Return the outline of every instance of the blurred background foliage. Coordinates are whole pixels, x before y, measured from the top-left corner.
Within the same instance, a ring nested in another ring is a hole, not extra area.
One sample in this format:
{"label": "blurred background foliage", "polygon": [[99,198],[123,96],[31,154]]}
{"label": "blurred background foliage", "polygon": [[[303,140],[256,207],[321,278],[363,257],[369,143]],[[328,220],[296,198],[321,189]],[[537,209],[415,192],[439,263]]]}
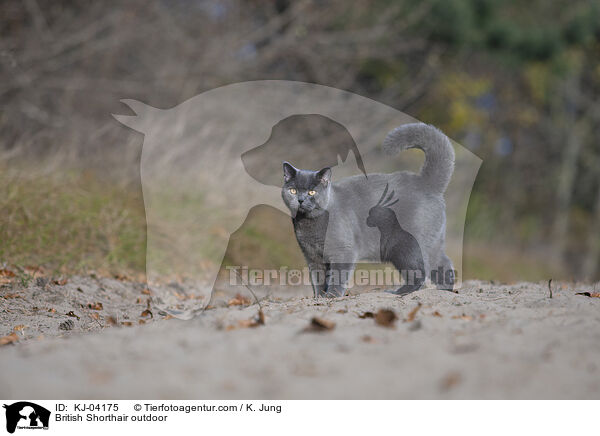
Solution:
{"label": "blurred background foliage", "polygon": [[[0,166],[0,262],[28,264],[42,263],[69,270],[95,269],[143,271],[145,231],[139,177],[139,157],[144,137],[116,123],[110,113],[128,113],[119,100],[130,97],[160,108],[169,108],[206,90],[233,82],[261,79],[281,79],[313,82],[348,90],[382,102],[439,128],[483,159],[468,211],[465,233],[464,277],[510,281],[554,278],[592,280],[600,279],[600,34],[600,3],[596,1],[529,0],[359,0],[351,3],[340,0],[143,0],[91,2],[68,0],[3,0],[0,4]],[[249,251],[269,255],[281,249],[263,250],[272,243],[264,217],[245,229]]]}

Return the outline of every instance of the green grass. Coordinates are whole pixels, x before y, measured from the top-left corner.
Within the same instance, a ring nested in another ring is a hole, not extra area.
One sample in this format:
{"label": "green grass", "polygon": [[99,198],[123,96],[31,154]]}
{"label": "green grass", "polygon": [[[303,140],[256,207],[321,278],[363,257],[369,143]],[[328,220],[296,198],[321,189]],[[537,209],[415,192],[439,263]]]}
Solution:
{"label": "green grass", "polygon": [[225,264],[230,265],[241,265],[258,268],[278,268],[284,266],[293,267],[304,266],[304,258],[295,240],[293,229],[289,216],[268,206],[261,206],[252,209],[244,223],[231,237],[225,257]]}
{"label": "green grass", "polygon": [[[70,273],[94,271],[125,275],[145,273],[146,251],[146,223],[141,188],[107,182],[91,172],[74,171],[33,177],[24,175],[36,172],[5,169],[0,172],[0,262],[19,266],[40,265],[57,272]],[[277,268],[281,266],[300,267],[304,265],[303,257],[295,241],[291,224],[287,215],[268,207],[261,207],[253,209],[240,229],[231,236],[225,258],[225,265],[246,265],[252,268]],[[467,234],[463,257],[464,279],[472,278],[505,281],[554,279],[565,278],[565,272],[553,263],[546,261],[543,253],[523,252],[508,243],[502,247],[475,237],[472,229]],[[182,199],[167,195],[160,203],[162,217],[169,221],[203,207],[203,196],[200,192],[192,198]],[[170,249],[185,248],[184,241],[193,235],[174,234],[167,223],[161,231],[166,257]],[[201,259],[211,259],[211,244],[227,240],[227,236],[218,232],[205,236],[204,251],[198,254]],[[18,278],[24,285],[31,279],[22,267]]]}
{"label": "green grass", "polygon": [[542,253],[530,251],[523,251],[511,246],[503,246],[497,243],[486,243],[479,241],[474,241],[466,243],[463,250],[463,280],[474,279],[496,281],[508,283],[523,281],[534,281],[547,280],[551,278],[563,280],[571,279],[562,266],[550,260]]}
{"label": "green grass", "polygon": [[23,176],[27,171],[6,170],[0,172],[0,261],[19,265],[42,265],[57,270],[65,269],[76,272],[92,269],[122,273],[126,271],[143,272],[145,264],[145,218],[141,193],[101,181],[92,173],[71,171],[67,173],[38,176]]}

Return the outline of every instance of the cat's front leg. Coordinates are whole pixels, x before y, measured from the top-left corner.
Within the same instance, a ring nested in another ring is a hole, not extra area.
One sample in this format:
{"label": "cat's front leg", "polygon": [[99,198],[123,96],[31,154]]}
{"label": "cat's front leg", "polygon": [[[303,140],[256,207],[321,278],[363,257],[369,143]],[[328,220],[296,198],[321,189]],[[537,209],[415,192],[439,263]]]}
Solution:
{"label": "cat's front leg", "polygon": [[323,296],[331,298],[340,297],[346,295],[347,290],[354,273],[355,263],[347,263],[331,263],[327,272],[327,287]]}
{"label": "cat's front leg", "polygon": [[326,274],[327,270],[327,265],[320,263],[309,263],[308,265],[310,276],[311,283],[313,288],[313,294],[315,298],[320,296],[324,296],[326,292],[327,286]]}
{"label": "cat's front leg", "polygon": [[436,269],[432,269],[430,276],[432,282],[436,285],[437,289],[450,291],[455,292],[454,287],[456,278],[455,275],[455,271],[452,262],[445,253],[442,252],[438,261],[438,266]]}

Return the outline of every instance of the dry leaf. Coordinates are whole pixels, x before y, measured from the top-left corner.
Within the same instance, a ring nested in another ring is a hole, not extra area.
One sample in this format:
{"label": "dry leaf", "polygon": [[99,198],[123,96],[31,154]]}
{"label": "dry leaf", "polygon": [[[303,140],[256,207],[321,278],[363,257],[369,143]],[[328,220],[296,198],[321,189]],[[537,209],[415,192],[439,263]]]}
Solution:
{"label": "dry leaf", "polygon": [[0,285],[4,285],[10,283],[15,276],[16,274],[10,270],[6,269],[0,269]]}
{"label": "dry leaf", "polygon": [[99,318],[99,314],[94,312],[95,313],[91,313],[90,316],[92,318],[96,320],[100,319]]}
{"label": "dry leaf", "polygon": [[163,317],[164,320],[168,320],[173,318],[173,316],[169,314],[168,314],[164,316]]}
{"label": "dry leaf", "polygon": [[442,314],[440,312],[436,311],[432,313],[433,316],[438,317],[442,317]]}
{"label": "dry leaf", "polygon": [[18,325],[13,328],[13,331],[20,331],[26,328],[27,326],[20,324],[22,325]]}
{"label": "dry leaf", "polygon": [[240,328],[253,328],[265,324],[265,318],[264,314],[260,308],[256,318],[248,320],[242,320],[238,321],[237,325],[230,325],[225,328],[228,331],[234,330]]}
{"label": "dry leaf", "polygon": [[580,292],[582,293],[577,293],[574,295],[581,295],[593,298],[600,298],[600,293],[596,292],[591,292],[593,293],[587,292]]}
{"label": "dry leaf", "polygon": [[236,294],[234,298],[230,299],[227,304],[229,306],[246,305],[250,305],[252,301],[248,298],[238,293],[239,294]]}
{"label": "dry leaf", "polygon": [[365,335],[361,337],[361,340],[366,343],[374,343],[377,341],[374,338],[368,335]]}
{"label": "dry leaf", "polygon": [[145,295],[151,295],[151,293],[149,289],[150,288],[146,288],[142,290],[141,293]]}
{"label": "dry leaf", "polygon": [[6,345],[12,343],[17,342],[19,339],[16,333],[12,332],[12,333],[6,336],[2,337],[0,337],[0,346]]}
{"label": "dry leaf", "polygon": [[25,272],[26,272],[31,275],[35,275],[37,273],[43,274],[44,270],[41,266],[40,266],[29,265],[24,267]]}
{"label": "dry leaf", "polygon": [[265,325],[265,316],[262,310],[263,309],[259,309],[257,317],[257,323],[260,325]]}
{"label": "dry leaf", "polygon": [[441,389],[445,391],[446,391],[457,385],[461,380],[461,376],[459,373],[455,372],[450,372],[452,373],[449,373],[442,379],[441,384]]}
{"label": "dry leaf", "polygon": [[131,326],[134,324],[130,321],[122,321],[121,324],[125,326]]}
{"label": "dry leaf", "polygon": [[103,305],[101,302],[97,302],[95,303],[90,303],[86,306],[90,309],[95,310],[101,310],[103,309]]}
{"label": "dry leaf", "polygon": [[2,296],[3,298],[7,299],[22,298],[21,296],[17,294],[10,293]]}
{"label": "dry leaf", "polygon": [[56,313],[56,309],[52,308],[49,308],[48,311],[50,313]]}
{"label": "dry leaf", "polygon": [[145,324],[146,321],[142,319],[140,319],[139,321],[138,319],[138,324]]}
{"label": "dry leaf", "polygon": [[148,309],[144,310],[141,314],[141,317],[146,317],[151,316],[149,317],[153,318],[153,313]]}
{"label": "dry leaf", "polygon": [[379,325],[386,327],[392,327],[397,319],[396,315],[393,310],[387,309],[380,309],[375,315],[375,322]]}
{"label": "dry leaf", "polygon": [[417,313],[421,307],[422,305],[421,303],[417,303],[419,304],[412,310],[409,313],[405,321],[407,322],[411,322],[414,320]]}
{"label": "dry leaf", "polygon": [[143,302],[142,298],[140,297],[139,296],[136,300],[136,304],[142,304]]}
{"label": "dry leaf", "polygon": [[335,323],[318,317],[312,317],[310,325],[303,330],[305,332],[321,332],[335,329]]}
{"label": "dry leaf", "polygon": [[117,320],[112,316],[108,316],[105,321],[107,325],[117,325]]}
{"label": "dry leaf", "polygon": [[257,327],[257,324],[255,320],[240,320],[238,323],[238,327],[241,328]]}
{"label": "dry leaf", "polygon": [[0,272],[0,284],[6,284],[11,283],[13,277],[14,278],[15,277],[15,273],[9,270],[5,269],[1,269]]}
{"label": "dry leaf", "polygon": [[68,280],[65,278],[61,278],[63,279],[59,279],[53,280],[53,284],[57,285],[62,286],[66,284]]}
{"label": "dry leaf", "polygon": [[364,319],[370,318],[374,318],[374,316],[375,316],[373,312],[368,311],[361,314],[360,313],[359,318]]}
{"label": "dry leaf", "polygon": [[336,311],[336,313],[343,314],[348,312],[347,309],[340,309]]}
{"label": "dry leaf", "polygon": [[470,321],[474,318],[471,316],[467,315],[463,313],[462,315],[458,316],[454,316],[451,318],[456,319],[461,319],[466,321]]}

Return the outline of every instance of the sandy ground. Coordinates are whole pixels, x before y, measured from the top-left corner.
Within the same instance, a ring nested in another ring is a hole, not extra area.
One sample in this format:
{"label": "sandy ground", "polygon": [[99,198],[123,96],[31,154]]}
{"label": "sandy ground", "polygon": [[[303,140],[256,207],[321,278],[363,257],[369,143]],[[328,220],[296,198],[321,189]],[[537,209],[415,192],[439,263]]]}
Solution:
{"label": "sandy ground", "polygon": [[[227,306],[223,301],[189,322],[167,317],[151,305],[149,314],[144,284],[89,277],[71,277],[66,283],[37,279],[26,287],[5,283],[0,290],[0,335],[10,342],[0,347],[0,393],[3,398],[108,398],[115,399],[152,398],[171,399],[188,398],[383,399],[444,398],[600,398],[600,299],[576,294],[594,289],[570,284],[553,284],[553,298],[549,298],[547,283],[523,283],[509,286],[467,281],[457,294],[427,288],[401,298],[375,290],[333,300],[316,300],[289,292],[273,293],[261,302],[265,325],[257,324],[258,305]],[[381,309],[391,309],[399,319],[391,326],[380,325],[365,312],[376,313]],[[321,318],[329,328],[307,330],[313,317]]]}

